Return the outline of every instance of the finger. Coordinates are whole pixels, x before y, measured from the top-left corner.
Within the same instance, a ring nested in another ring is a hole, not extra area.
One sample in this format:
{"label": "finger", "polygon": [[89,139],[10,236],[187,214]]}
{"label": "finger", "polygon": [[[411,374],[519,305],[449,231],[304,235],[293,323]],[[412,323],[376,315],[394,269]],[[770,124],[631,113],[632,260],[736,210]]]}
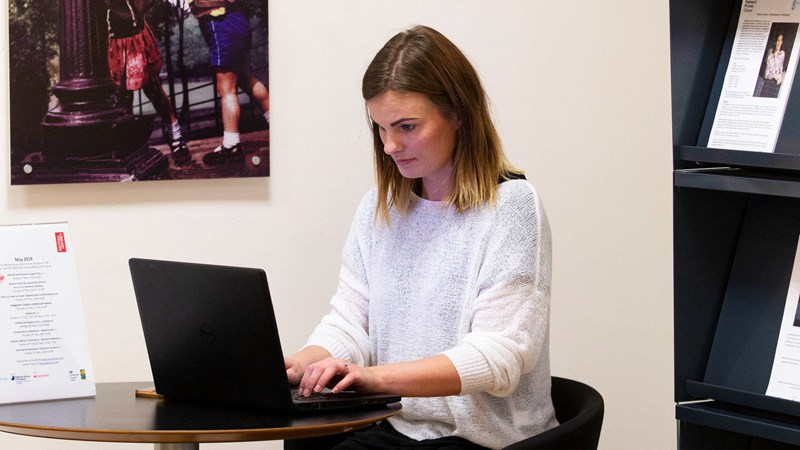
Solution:
{"label": "finger", "polygon": [[314,387],[314,391],[318,393],[322,391],[324,387],[326,387],[334,378],[338,374],[339,368],[338,364],[334,364],[328,366],[321,374]]}
{"label": "finger", "polygon": [[321,372],[318,365],[313,365],[307,367],[300,382],[299,387],[301,394],[305,396],[310,396],[313,389],[316,385]]}
{"label": "finger", "polygon": [[353,383],[355,379],[355,375],[349,374],[343,378],[331,389],[333,393],[339,393],[343,391],[348,389]]}

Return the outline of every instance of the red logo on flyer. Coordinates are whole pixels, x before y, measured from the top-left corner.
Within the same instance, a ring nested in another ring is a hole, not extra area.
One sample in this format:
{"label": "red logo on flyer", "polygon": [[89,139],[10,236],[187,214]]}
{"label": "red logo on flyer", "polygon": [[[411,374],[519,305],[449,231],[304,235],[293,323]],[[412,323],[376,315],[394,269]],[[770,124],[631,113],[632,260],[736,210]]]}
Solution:
{"label": "red logo on flyer", "polygon": [[66,246],[65,242],[64,233],[62,232],[56,232],[55,235],[56,245],[58,253],[62,252],[66,252]]}

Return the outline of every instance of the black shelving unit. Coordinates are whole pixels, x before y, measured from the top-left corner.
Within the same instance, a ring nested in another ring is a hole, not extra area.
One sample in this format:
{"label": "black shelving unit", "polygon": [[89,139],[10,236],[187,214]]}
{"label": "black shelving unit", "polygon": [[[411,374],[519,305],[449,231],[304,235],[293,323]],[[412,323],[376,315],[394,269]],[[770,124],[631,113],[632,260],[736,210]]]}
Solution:
{"label": "black shelving unit", "polygon": [[737,18],[742,0],[670,0],[673,135],[674,267],[674,393],[679,433],[678,448],[707,450],[800,449],[800,403],[764,395],[769,378],[800,227],[800,82],[794,83],[775,153],[765,153],[705,148],[702,144],[710,103],[715,104],[714,92],[718,84],[717,67],[729,55],[731,30]]}

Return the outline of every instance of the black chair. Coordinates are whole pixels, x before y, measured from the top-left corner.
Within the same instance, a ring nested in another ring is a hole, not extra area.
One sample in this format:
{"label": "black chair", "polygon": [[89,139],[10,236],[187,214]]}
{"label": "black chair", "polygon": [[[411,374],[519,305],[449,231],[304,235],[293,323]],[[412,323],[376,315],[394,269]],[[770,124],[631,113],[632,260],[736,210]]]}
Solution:
{"label": "black chair", "polygon": [[573,380],[556,377],[552,377],[551,395],[559,425],[549,430],[518,442],[504,448],[503,450],[597,450],[604,413],[604,401],[599,392],[586,384]]}
{"label": "black chair", "polygon": [[[552,377],[551,394],[556,415],[559,422],[558,426],[537,435],[530,437],[506,447],[502,450],[597,450],[604,412],[604,402],[602,396],[593,388],[580,382],[564,378]],[[284,441],[284,450],[316,450],[330,448],[334,446],[343,439],[342,435]]]}

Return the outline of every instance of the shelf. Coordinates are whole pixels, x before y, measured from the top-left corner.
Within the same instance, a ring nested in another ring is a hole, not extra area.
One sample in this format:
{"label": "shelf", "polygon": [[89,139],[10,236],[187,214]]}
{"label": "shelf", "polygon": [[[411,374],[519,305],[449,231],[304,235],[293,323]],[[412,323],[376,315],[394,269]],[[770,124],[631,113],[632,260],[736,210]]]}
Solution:
{"label": "shelf", "polygon": [[774,441],[778,441],[794,445],[800,445],[800,422],[788,417],[772,414],[766,414],[750,409],[717,402],[710,401],[696,403],[680,404],[676,405],[676,416],[678,420],[695,424],[758,437]]}
{"label": "shelf", "polygon": [[796,154],[782,153],[760,152],[720,149],[682,145],[679,148],[680,159],[684,161],[716,164],[720,164],[728,166],[740,166],[767,169],[771,169],[800,171],[800,155]]}
{"label": "shelf", "polygon": [[706,398],[712,398],[720,401],[727,402],[764,411],[769,411],[791,417],[795,417],[800,422],[800,402],[769,396],[762,393],[751,392],[697,381],[687,380],[687,393],[691,396],[701,399]]}
{"label": "shelf", "polygon": [[800,175],[791,172],[758,170],[726,167],[718,167],[714,168],[674,170],[674,186],[678,187],[702,189],[788,197],[800,198]]}

